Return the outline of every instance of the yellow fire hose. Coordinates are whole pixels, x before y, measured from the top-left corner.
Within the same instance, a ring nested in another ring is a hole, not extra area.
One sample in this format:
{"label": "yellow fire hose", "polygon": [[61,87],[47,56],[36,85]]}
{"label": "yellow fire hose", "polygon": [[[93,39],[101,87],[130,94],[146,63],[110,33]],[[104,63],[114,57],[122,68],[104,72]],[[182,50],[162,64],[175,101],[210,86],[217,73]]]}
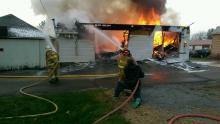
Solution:
{"label": "yellow fire hose", "polygon": [[[66,78],[89,78],[98,77],[102,78],[111,77],[115,77],[119,75],[117,73],[113,73],[111,74],[99,74],[89,75],[91,74],[80,75],[76,74],[78,75],[63,75],[57,77],[63,79]],[[44,79],[49,77],[47,76],[19,76],[5,75],[0,75],[0,78],[25,78],[29,79],[27,78],[34,79],[32,78],[40,79]]]}
{"label": "yellow fire hose", "polygon": [[58,111],[58,107],[57,104],[48,99],[35,95],[28,93],[27,94],[24,90],[35,86],[41,83],[43,80],[35,82],[34,83],[27,86],[25,86],[21,88],[20,88],[19,92],[24,95],[32,97],[46,102],[50,103],[54,106],[54,110],[51,110],[53,111],[43,113],[35,114],[26,115],[16,116],[0,117],[0,120],[4,119],[8,119],[21,118],[35,117],[49,115],[56,113]]}
{"label": "yellow fire hose", "polygon": [[[40,116],[44,116],[53,114],[57,112],[58,111],[58,107],[57,104],[50,100],[39,96],[28,93],[27,94],[24,90],[35,86],[43,82],[45,80],[40,80],[36,82],[35,82],[32,84],[25,86],[21,88],[20,88],[19,92],[24,95],[35,98],[40,100],[45,101],[52,104],[54,106],[54,110],[49,112],[42,113],[36,114],[23,115],[19,116],[12,116],[4,117],[0,117],[0,121],[2,119],[6,119],[21,118],[36,117]],[[55,68],[48,74],[49,76],[52,75],[52,74],[55,70],[58,65],[58,63],[56,63]]]}
{"label": "yellow fire hose", "polygon": [[[53,111],[43,113],[35,114],[26,115],[16,116],[0,117],[0,120],[5,119],[23,118],[34,117],[44,116],[53,114],[57,112],[59,107],[58,106],[57,104],[50,100],[39,96],[28,93],[27,94],[24,90],[35,86],[41,83],[47,79],[43,79],[45,80],[40,80],[36,82],[31,81],[34,83],[29,85],[28,85],[21,88],[20,88],[19,92],[24,95],[38,99],[52,104],[54,106],[54,110],[51,110]],[[102,75],[70,75],[60,76],[60,78],[86,78],[91,77],[89,78],[94,77],[101,77],[103,78],[108,77],[117,76],[117,74],[104,74]],[[47,78],[47,76],[0,76],[0,78]],[[49,75],[50,76],[55,70],[55,68],[54,68]],[[55,65],[58,66],[58,63]]]}

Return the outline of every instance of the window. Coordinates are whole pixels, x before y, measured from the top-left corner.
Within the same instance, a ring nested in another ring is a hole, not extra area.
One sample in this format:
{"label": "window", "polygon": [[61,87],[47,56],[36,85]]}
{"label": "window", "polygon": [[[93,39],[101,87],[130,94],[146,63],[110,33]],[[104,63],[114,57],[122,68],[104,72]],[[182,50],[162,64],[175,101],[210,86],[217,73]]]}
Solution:
{"label": "window", "polygon": [[0,48],[0,52],[3,52],[5,50],[2,48]]}

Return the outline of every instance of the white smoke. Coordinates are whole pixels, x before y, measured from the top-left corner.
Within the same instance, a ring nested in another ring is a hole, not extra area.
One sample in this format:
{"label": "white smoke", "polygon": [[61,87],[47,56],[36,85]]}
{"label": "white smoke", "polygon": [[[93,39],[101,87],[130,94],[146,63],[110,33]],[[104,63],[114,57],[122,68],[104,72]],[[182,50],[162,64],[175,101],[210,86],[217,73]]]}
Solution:
{"label": "white smoke", "polygon": [[74,20],[78,20],[81,22],[106,22],[107,19],[112,22],[116,22],[122,18],[124,17],[122,16],[114,16],[117,15],[122,15],[127,16],[131,2],[131,0],[82,0],[84,1],[78,0],[31,0],[33,9],[36,14],[46,15],[50,17],[50,18],[54,18],[59,22],[61,22],[67,25],[67,27],[72,25],[72,24]]}
{"label": "white smoke", "polygon": [[176,25],[176,26],[180,24],[179,20],[180,22],[180,19],[179,14],[172,9],[170,8],[168,8],[166,12],[167,13],[164,13],[161,17],[161,24],[164,25]]}

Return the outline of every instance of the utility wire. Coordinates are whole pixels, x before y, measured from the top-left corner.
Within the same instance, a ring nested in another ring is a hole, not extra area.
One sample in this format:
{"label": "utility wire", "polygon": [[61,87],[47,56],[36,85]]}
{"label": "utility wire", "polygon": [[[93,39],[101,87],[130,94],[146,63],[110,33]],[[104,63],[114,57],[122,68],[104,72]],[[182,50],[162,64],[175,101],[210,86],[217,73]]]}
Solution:
{"label": "utility wire", "polygon": [[45,6],[44,7],[44,2],[43,4],[42,0],[40,0],[41,5],[45,12],[48,17],[49,17],[49,15]]}

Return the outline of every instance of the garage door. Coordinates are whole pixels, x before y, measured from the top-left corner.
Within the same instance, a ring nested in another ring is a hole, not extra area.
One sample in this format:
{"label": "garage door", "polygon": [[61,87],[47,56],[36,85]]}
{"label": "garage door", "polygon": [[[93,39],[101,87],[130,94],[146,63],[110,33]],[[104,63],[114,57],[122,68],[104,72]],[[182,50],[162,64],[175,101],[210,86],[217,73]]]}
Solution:
{"label": "garage door", "polygon": [[149,36],[145,35],[130,35],[130,37],[128,47],[131,52],[133,56],[136,60],[144,60],[148,58],[152,58],[153,48],[153,43]]}
{"label": "garage door", "polygon": [[75,39],[69,39],[61,38],[63,39],[59,39],[59,47],[60,61],[63,62],[86,62],[95,61],[95,54],[94,45],[92,41],[86,40],[78,40],[76,44],[74,40]]}

